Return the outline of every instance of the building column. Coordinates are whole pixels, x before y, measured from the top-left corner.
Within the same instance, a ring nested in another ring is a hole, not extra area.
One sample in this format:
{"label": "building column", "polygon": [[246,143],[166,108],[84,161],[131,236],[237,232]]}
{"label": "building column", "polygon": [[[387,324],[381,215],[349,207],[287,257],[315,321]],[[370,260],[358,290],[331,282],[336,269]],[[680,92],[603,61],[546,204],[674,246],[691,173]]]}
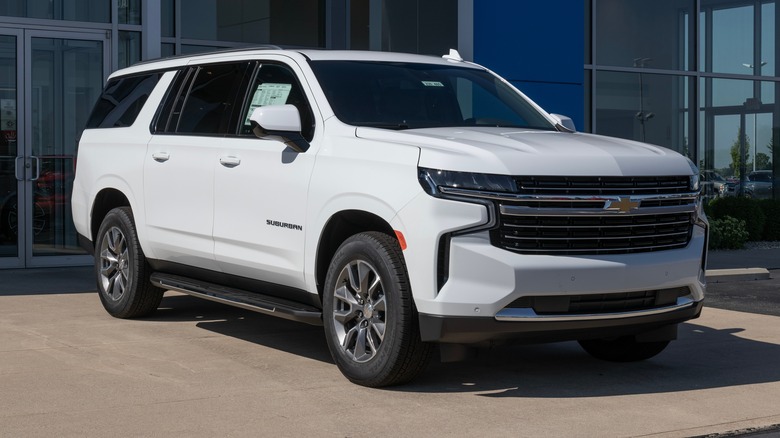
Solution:
{"label": "building column", "polygon": [[161,57],[161,3],[157,0],[142,0],[142,23],[143,27],[142,36],[141,59],[145,60],[157,58]]}

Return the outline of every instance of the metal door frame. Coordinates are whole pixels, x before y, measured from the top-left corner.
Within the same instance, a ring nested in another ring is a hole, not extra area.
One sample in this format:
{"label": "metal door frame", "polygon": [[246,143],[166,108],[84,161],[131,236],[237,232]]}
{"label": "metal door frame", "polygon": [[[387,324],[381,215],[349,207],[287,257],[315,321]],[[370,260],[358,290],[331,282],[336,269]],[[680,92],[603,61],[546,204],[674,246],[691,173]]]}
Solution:
{"label": "metal door frame", "polygon": [[[34,231],[26,219],[32,217],[34,199],[32,187],[33,166],[36,166],[31,143],[32,135],[32,104],[24,104],[23,112],[19,112],[22,120],[23,142],[18,142],[25,166],[24,184],[24,214],[25,222],[20,221],[20,235],[24,235],[20,247],[20,253],[24,267],[49,267],[89,265],[93,263],[92,255],[57,255],[33,256]],[[107,78],[110,72],[111,58],[111,41],[105,30],[51,30],[24,29],[22,47],[22,74],[32,74],[32,38],[46,38],[66,40],[77,40],[98,41],[102,42],[103,68],[103,81]],[[28,103],[28,99],[32,99],[32,80],[24,80],[22,101]],[[22,225],[25,232],[21,231]]]}
{"label": "metal door frame", "polygon": [[[23,205],[26,198],[26,191],[27,184],[19,178],[22,171],[20,162],[23,158],[25,153],[25,138],[22,125],[25,107],[24,94],[26,79],[24,75],[24,33],[22,29],[5,28],[0,31],[0,36],[11,36],[16,38],[16,106],[17,128],[17,153],[15,162],[17,177],[17,205]],[[26,228],[26,209],[17,209],[17,256],[0,257],[0,268],[22,268],[25,264],[25,254],[24,239]]]}

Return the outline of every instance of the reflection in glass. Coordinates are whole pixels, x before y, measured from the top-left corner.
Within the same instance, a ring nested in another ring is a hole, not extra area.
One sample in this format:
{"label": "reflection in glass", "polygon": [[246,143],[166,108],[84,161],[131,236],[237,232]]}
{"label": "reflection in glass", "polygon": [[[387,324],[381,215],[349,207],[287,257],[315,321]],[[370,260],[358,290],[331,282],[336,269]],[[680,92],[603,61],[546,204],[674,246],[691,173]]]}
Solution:
{"label": "reflection in glass", "polygon": [[350,27],[350,48],[426,54],[439,56],[458,46],[457,25],[457,2],[450,0],[383,0],[381,1],[351,1],[349,13]]}
{"label": "reflection in glass", "polygon": [[118,20],[120,24],[141,25],[141,0],[118,0]]}
{"label": "reflection in glass", "polygon": [[694,0],[666,0],[646,1],[600,0],[596,2],[596,23],[595,36],[596,56],[595,63],[602,65],[633,67],[636,59],[645,59],[645,67],[666,69],[687,70],[694,68],[693,56],[694,50],[689,46],[694,39],[694,35],[688,35],[695,27],[693,21]]}
{"label": "reflection in glass", "polygon": [[119,33],[118,56],[119,68],[124,68],[133,65],[141,60],[141,32],[132,32],[120,31]]}
{"label": "reflection in glass", "polygon": [[222,49],[224,47],[214,46],[191,45],[187,45],[181,44],[181,55],[188,55],[200,53],[210,52]]}
{"label": "reflection in glass", "polygon": [[17,211],[18,205],[17,189],[18,185],[15,174],[15,163],[17,155],[17,79],[16,37],[11,36],[0,36],[0,257],[18,257],[18,232],[19,228]]}
{"label": "reflection in glass", "polygon": [[175,21],[174,4],[174,0],[161,0],[161,37],[175,37]]}
{"label": "reflection in glass", "polygon": [[596,111],[595,116],[597,133],[605,135],[642,141],[666,147],[691,156],[688,143],[690,138],[688,116],[689,93],[692,88],[691,79],[681,76],[599,71],[596,77]]}
{"label": "reflection in glass", "polygon": [[770,76],[775,76],[776,72],[776,61],[775,57],[776,53],[776,6],[774,2],[770,2],[762,4],[761,9],[761,56],[760,63],[765,63],[761,69],[761,75]]}
{"label": "reflection in glass", "polygon": [[32,38],[31,109],[31,131],[32,155],[39,159],[40,173],[33,186],[33,256],[81,254],[72,220],[70,204],[75,162],[76,143],[92,107],[102,90],[103,81],[102,42],[40,38]]}
{"label": "reflection in glass", "polygon": [[712,12],[712,71],[720,73],[753,74],[753,51],[754,17],[752,5],[732,8],[717,9]]}
{"label": "reflection in glass", "polygon": [[[732,196],[740,194],[760,198],[770,198],[775,196],[772,187],[755,182],[758,178],[762,178],[775,173],[778,168],[776,162],[772,137],[775,117],[774,93],[767,93],[766,90],[774,90],[774,83],[744,80],[732,80],[701,78],[701,85],[704,103],[700,110],[702,128],[699,143],[699,165],[701,169],[722,176],[727,182],[715,196]],[[757,89],[762,90],[762,99],[756,98],[754,94]]]}
{"label": "reflection in glass", "polygon": [[193,0],[187,2],[187,7],[181,7],[181,34],[183,38],[207,40],[273,44],[310,47],[324,47],[324,13],[325,0],[235,0],[230,2],[214,0]]}
{"label": "reflection in glass", "polygon": [[1,0],[0,5],[0,16],[7,16],[48,19],[95,22],[106,23],[110,22],[110,10],[111,2],[104,0]]}
{"label": "reflection in glass", "polygon": [[175,44],[167,43],[162,43],[161,48],[161,57],[167,57],[174,56],[175,52]]}

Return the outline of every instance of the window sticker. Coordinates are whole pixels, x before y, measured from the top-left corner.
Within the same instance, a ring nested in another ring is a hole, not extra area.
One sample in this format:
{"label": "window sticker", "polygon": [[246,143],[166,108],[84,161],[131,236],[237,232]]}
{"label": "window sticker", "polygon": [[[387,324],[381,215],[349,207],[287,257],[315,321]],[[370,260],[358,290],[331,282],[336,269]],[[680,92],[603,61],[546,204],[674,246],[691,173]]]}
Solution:
{"label": "window sticker", "polygon": [[422,81],[422,84],[427,87],[444,87],[444,85],[442,82],[436,81]]}
{"label": "window sticker", "polygon": [[250,125],[250,119],[251,115],[255,109],[262,106],[275,105],[282,105],[286,103],[292,87],[292,84],[276,83],[263,83],[258,86],[253,95],[249,108],[245,122],[245,125]]}

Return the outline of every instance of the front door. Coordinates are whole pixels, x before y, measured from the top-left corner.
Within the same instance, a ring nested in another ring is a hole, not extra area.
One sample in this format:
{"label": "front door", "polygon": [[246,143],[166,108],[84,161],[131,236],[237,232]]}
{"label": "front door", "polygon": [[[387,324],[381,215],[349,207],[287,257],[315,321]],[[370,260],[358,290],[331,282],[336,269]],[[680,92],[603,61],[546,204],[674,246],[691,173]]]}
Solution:
{"label": "front door", "polygon": [[107,77],[109,69],[108,45],[104,33],[86,33],[21,30],[12,35],[0,35],[0,63],[4,71],[14,72],[14,76],[0,75],[0,105],[3,127],[0,143],[0,228],[0,267],[66,266],[91,263],[91,258],[79,247],[71,216],[70,203],[78,138]]}

